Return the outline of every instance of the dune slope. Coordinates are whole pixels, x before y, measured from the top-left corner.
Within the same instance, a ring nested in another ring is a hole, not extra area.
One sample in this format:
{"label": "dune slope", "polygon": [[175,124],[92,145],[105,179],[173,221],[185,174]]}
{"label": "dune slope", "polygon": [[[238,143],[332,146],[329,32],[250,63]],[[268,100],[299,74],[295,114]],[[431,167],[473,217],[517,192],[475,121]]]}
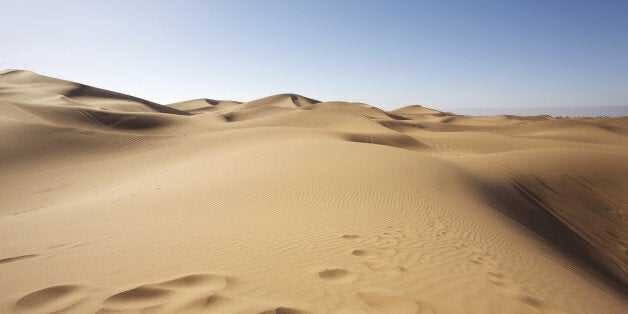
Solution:
{"label": "dune slope", "polygon": [[628,308],[627,224],[628,194],[628,118],[598,119],[554,119],[548,116],[526,117],[509,116],[469,117],[413,106],[389,112],[360,103],[324,102],[293,94],[281,94],[249,102],[198,99],[165,106],[122,94],[17,70],[0,72],[0,278],[0,312],[85,312],[348,313],[539,313],[625,313]]}

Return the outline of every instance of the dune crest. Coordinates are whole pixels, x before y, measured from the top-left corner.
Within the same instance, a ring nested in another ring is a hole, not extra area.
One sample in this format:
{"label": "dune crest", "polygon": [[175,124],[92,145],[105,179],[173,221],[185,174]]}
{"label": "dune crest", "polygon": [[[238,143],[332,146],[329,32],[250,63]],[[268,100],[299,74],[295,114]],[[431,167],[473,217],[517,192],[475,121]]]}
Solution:
{"label": "dune crest", "polygon": [[131,96],[19,70],[0,71],[0,204],[0,246],[0,312],[93,312],[364,313],[435,313],[504,312],[623,313],[628,307],[628,117],[557,119],[547,116],[462,116],[416,105],[387,111],[362,103],[320,101],[295,94],[279,94],[247,102],[203,98],[163,105]]}

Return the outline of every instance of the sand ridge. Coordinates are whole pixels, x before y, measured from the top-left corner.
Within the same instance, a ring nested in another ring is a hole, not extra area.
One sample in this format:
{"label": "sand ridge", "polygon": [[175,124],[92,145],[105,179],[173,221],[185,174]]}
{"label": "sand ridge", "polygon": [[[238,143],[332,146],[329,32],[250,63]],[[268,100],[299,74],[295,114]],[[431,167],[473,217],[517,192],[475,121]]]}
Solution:
{"label": "sand ridge", "polygon": [[280,94],[248,102],[199,98],[166,106],[138,98],[19,70],[0,71],[0,225],[0,312],[85,312],[348,313],[439,313],[499,312],[624,313],[628,307],[627,293],[628,117],[557,119],[547,116],[463,116],[414,105],[388,112],[362,103],[324,102],[294,94]]}

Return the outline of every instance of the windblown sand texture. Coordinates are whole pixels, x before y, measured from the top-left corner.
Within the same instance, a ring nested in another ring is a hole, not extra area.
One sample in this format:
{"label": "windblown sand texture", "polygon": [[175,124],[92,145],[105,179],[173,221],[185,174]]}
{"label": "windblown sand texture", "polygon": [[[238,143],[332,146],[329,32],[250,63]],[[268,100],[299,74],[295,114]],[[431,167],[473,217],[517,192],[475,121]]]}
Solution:
{"label": "windblown sand texture", "polygon": [[555,119],[548,116],[459,116],[414,105],[389,112],[361,103],[323,102],[293,94],[275,95],[246,103],[201,99],[164,106],[138,98],[23,71],[0,71],[0,304],[0,312],[49,313],[188,312],[259,313],[628,313],[627,219],[628,199],[628,118],[592,119]]}

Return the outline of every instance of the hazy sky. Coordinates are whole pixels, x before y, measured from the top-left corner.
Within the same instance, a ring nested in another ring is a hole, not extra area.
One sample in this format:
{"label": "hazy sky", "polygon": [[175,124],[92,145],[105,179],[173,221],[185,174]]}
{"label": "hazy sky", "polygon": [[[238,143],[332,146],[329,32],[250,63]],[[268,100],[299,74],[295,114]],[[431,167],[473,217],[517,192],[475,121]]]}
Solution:
{"label": "hazy sky", "polygon": [[440,109],[460,107],[486,107],[628,105],[628,0],[593,0],[397,1],[50,1],[0,0],[0,68],[18,68],[101,87],[164,103],[204,97],[219,99],[251,100],[273,94],[291,92],[322,100],[343,100],[358,101],[389,109],[411,104],[421,104]]}

